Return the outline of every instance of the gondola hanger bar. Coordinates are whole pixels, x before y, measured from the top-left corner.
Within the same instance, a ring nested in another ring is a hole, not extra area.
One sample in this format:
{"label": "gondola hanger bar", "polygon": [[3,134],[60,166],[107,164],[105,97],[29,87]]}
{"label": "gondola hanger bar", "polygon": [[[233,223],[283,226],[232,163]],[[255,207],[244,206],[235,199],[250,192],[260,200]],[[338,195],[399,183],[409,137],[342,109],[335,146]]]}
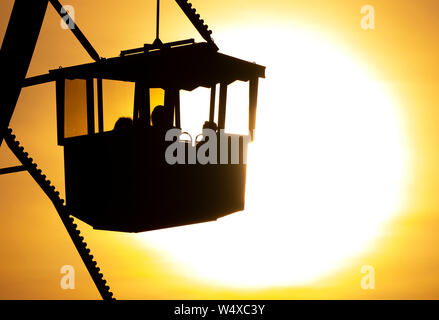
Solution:
{"label": "gondola hanger bar", "polygon": [[159,40],[159,35],[160,19],[160,0],[157,0],[157,5],[156,22],[156,40]]}

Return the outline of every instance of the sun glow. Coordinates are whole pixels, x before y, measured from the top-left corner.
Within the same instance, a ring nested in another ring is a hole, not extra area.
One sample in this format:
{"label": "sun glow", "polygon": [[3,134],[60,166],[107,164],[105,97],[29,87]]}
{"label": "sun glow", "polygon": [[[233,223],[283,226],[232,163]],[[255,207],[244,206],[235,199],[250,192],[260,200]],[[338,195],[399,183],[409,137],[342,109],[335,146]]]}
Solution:
{"label": "sun glow", "polygon": [[[231,32],[216,38],[223,52],[250,59],[267,66],[267,79],[261,81],[258,107],[256,141],[249,146],[247,181],[246,210],[214,222],[140,234],[139,239],[144,243],[151,244],[174,261],[185,274],[217,285],[255,288],[306,284],[340,268],[345,260],[364,251],[376,238],[382,226],[399,211],[405,180],[404,171],[407,159],[396,100],[357,63],[341,50],[322,41],[311,32],[307,32],[251,29]],[[246,125],[246,117],[229,111],[232,106],[228,104],[227,121],[230,131],[239,130]],[[187,125],[201,129],[203,118]],[[208,107],[208,97],[203,96],[197,102]],[[241,99],[238,94],[230,94],[228,100]]]}

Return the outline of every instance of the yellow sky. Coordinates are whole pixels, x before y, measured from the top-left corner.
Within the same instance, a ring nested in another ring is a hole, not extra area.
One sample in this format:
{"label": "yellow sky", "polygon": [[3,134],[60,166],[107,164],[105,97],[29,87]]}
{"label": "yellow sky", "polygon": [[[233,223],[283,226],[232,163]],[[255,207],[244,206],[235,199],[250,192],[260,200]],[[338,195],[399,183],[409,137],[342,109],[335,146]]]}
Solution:
{"label": "yellow sky", "polygon": [[[288,285],[261,289],[232,288],[200,280],[148,241],[140,241],[138,235],[94,231],[83,223],[80,227],[116,297],[124,299],[251,298],[302,299],[351,298],[439,298],[439,252],[435,245],[438,241],[439,213],[438,127],[439,111],[436,104],[439,98],[439,66],[436,61],[439,51],[436,35],[439,30],[438,5],[435,0],[409,1],[389,0],[383,1],[349,0],[276,0],[208,1],[194,0],[193,3],[212,30],[214,38],[222,51],[267,66],[267,80],[261,82],[261,91],[265,82],[269,84],[270,64],[281,53],[295,48],[287,34],[292,30],[306,30],[319,41],[332,44],[353,58],[356,63],[366,68],[375,80],[384,85],[397,103],[410,157],[407,173],[409,183],[398,215],[384,225],[373,245],[358,255],[350,257],[333,272],[316,282],[301,286]],[[0,177],[0,242],[0,299],[94,299],[99,297],[53,207],[26,172]],[[76,22],[102,57],[118,56],[120,50],[143,46],[154,39],[155,0],[97,1],[72,0],[62,3],[75,6]],[[23,90],[11,123],[18,138],[36,161],[63,194],[63,151],[56,143],[55,91],[53,83]],[[69,31],[61,29],[59,16],[49,7],[28,75],[38,75],[55,68],[89,62],[89,58]],[[173,1],[162,0],[162,40],[168,41],[193,37],[199,40],[195,31]],[[360,8],[366,4],[374,5],[376,12],[376,30],[365,31],[360,28]],[[60,267],[71,264],[76,270],[76,289],[67,291],[60,289]],[[376,290],[361,290],[361,265],[374,265],[376,272]],[[0,36],[5,32],[13,1],[7,0],[0,3]],[[17,164],[3,143],[0,153],[0,167]],[[246,39],[259,39],[250,46],[268,54],[242,55],[245,50],[236,45],[247,46]],[[248,33],[248,38],[236,39],[231,38],[234,29],[240,35]],[[270,106],[260,104],[260,109],[270,110]]]}

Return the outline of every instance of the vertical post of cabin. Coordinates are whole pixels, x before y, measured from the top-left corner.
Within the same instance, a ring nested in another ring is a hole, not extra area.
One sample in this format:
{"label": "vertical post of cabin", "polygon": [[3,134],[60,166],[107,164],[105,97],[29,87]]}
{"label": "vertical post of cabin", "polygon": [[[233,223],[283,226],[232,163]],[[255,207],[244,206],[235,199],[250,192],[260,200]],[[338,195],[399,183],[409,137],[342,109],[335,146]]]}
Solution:
{"label": "vertical post of cabin", "polygon": [[256,123],[256,111],[257,107],[258,85],[258,78],[257,78],[250,80],[249,91],[249,129],[252,142],[254,139],[254,134]]}
{"label": "vertical post of cabin", "polygon": [[88,134],[91,135],[95,133],[95,129],[94,108],[94,96],[93,79],[87,79],[86,81],[87,109],[87,122]]}
{"label": "vertical post of cabin", "polygon": [[[225,123],[227,95],[227,84],[221,82],[220,87],[219,99],[218,122],[218,132],[222,137],[221,130],[225,130]],[[221,164],[226,163],[228,163],[228,158],[224,158],[229,156],[230,154],[230,150],[226,149],[227,150],[223,150],[224,143],[223,145],[220,140],[222,139],[217,139],[218,147],[218,151],[217,155],[219,160]],[[228,139],[227,142],[226,146],[230,145]]]}
{"label": "vertical post of cabin", "polygon": [[145,102],[144,109],[143,107],[140,111],[140,118],[143,124],[144,122],[148,128],[149,127],[151,126],[151,121],[150,117],[151,115],[150,96],[150,88],[145,86],[144,91]]}
{"label": "vertical post of cabin", "polygon": [[97,92],[98,98],[97,96],[98,110],[98,129],[99,133],[105,132],[104,131],[103,112],[103,83],[102,78],[98,78],[97,81]]}
{"label": "vertical post of cabin", "polygon": [[211,88],[210,105],[209,121],[212,122],[214,122],[215,111],[215,107],[216,91],[216,84],[214,84]]}
{"label": "vertical post of cabin", "polygon": [[176,90],[175,105],[175,119],[176,117],[175,126],[180,129],[181,129],[181,123],[180,106],[180,91],[178,90]]}
{"label": "vertical post of cabin", "polygon": [[140,82],[136,82],[135,86],[134,107],[133,121],[139,121],[146,126],[150,126],[150,90],[145,83]]}
{"label": "vertical post of cabin", "polygon": [[63,142],[65,134],[65,115],[64,111],[65,105],[65,79],[63,78],[57,78],[56,81],[56,105],[57,127],[57,137],[58,145],[63,145]]}
{"label": "vertical post of cabin", "polygon": [[176,93],[179,91],[173,88],[167,88],[165,91],[165,99],[164,103],[169,113],[168,115],[170,122],[168,122],[173,124],[171,125],[174,125],[175,115],[175,111]]}
{"label": "vertical post of cabin", "polygon": [[225,129],[226,106],[227,98],[227,84],[223,83],[221,83],[220,87],[219,104],[218,123],[218,128],[221,129]]}

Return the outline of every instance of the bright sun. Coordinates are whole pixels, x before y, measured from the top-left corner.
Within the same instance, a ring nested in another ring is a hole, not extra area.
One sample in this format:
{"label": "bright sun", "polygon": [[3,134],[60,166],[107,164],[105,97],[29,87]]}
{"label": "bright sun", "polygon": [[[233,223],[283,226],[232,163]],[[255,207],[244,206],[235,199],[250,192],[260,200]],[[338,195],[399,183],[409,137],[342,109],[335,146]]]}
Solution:
{"label": "bright sun", "polygon": [[[152,245],[172,259],[188,275],[218,285],[253,288],[307,284],[341,267],[345,260],[365,250],[377,236],[381,226],[398,211],[405,179],[404,172],[407,158],[400,126],[400,118],[393,98],[357,63],[345,53],[308,32],[251,29],[231,32],[217,38],[223,52],[254,61],[267,66],[267,79],[261,81],[256,136],[256,141],[249,146],[246,210],[215,222],[140,234],[142,242]],[[240,126],[247,123],[228,107],[228,128],[239,122]],[[208,105],[208,96],[198,100],[199,104]],[[231,94],[229,100],[240,100],[240,96]],[[196,123],[198,129],[201,125],[203,118]]]}

